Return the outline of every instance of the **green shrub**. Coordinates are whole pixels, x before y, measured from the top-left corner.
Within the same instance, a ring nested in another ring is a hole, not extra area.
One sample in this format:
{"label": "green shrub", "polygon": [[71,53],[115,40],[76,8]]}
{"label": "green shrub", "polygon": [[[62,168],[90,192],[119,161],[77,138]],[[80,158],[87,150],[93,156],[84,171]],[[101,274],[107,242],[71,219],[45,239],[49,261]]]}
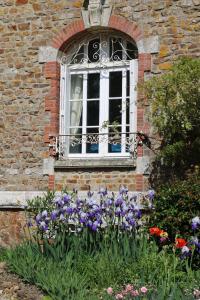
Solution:
{"label": "green shrub", "polygon": [[152,227],[156,226],[167,231],[171,240],[174,240],[175,236],[179,235],[186,238],[194,235],[191,226],[191,220],[196,216],[200,215],[200,175],[193,176],[186,180],[181,181],[177,181],[172,184],[167,184],[162,186],[158,189],[155,197],[154,202],[155,211],[150,215],[149,226]]}
{"label": "green shrub", "polygon": [[158,76],[154,77],[145,83],[144,88],[146,94],[151,107],[151,114],[150,118],[156,132],[161,138],[160,148],[154,166],[154,171],[152,175],[152,179],[158,179],[162,174],[165,178],[165,181],[176,177],[183,178],[186,171],[196,165],[200,165],[200,140],[199,136],[200,130],[200,90],[199,86],[200,70],[200,59],[196,59],[187,57],[183,57],[176,61],[169,72]]}

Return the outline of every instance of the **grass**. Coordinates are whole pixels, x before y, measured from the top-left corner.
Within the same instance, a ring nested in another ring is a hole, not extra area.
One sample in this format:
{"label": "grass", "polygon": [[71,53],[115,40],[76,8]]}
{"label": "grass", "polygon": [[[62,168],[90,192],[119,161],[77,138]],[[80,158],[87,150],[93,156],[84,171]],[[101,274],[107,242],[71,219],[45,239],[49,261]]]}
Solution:
{"label": "grass", "polygon": [[168,253],[166,248],[160,252],[154,242],[149,242],[144,235],[139,238],[131,237],[124,235],[117,238],[115,234],[109,241],[105,238],[98,242],[94,240],[89,242],[89,249],[84,236],[78,237],[74,235],[52,245],[45,243],[42,251],[39,245],[27,242],[13,249],[7,250],[5,257],[9,266],[10,270],[16,273],[26,281],[37,285],[54,300],[82,300],[115,299],[105,293],[105,289],[110,286],[117,290],[124,285],[130,283],[137,287],[146,286],[148,290],[147,298],[134,298],[137,299],[146,299],[159,300],[172,299],[177,300],[181,299],[186,300],[193,299],[192,292],[194,288],[198,288],[198,282],[200,282],[200,271],[194,271],[189,267],[188,263],[177,258],[173,252]]}

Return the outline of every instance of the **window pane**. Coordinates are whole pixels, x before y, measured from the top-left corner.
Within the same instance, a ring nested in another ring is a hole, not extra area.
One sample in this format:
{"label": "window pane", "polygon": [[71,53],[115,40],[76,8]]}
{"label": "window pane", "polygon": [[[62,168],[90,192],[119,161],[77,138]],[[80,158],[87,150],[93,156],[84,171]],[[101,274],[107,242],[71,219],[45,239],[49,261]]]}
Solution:
{"label": "window pane", "polygon": [[88,45],[88,61],[89,63],[94,62],[100,61],[99,60],[99,51],[100,39],[95,39],[91,41],[90,41]]}
{"label": "window pane", "polygon": [[138,56],[138,50],[136,46],[137,45],[132,44],[134,43],[127,42],[127,60],[129,60],[136,59]]}
{"label": "window pane", "polygon": [[130,71],[127,71],[126,74],[127,79],[126,82],[126,95],[129,96],[130,94]]}
{"label": "window pane", "polygon": [[109,130],[109,135],[108,152],[111,153],[117,153],[121,152],[121,127],[110,127]]}
{"label": "window pane", "polygon": [[70,101],[70,126],[73,127],[78,126],[82,126],[82,112],[83,106],[82,101]]}
{"label": "window pane", "polygon": [[110,41],[110,60],[113,61],[118,61],[122,60],[123,56],[123,53],[122,42],[120,38],[111,38]]}
{"label": "window pane", "polygon": [[70,154],[75,153],[82,153],[82,128],[71,128],[70,131],[70,143],[69,152]]}
{"label": "window pane", "polygon": [[120,99],[115,99],[113,100],[109,100],[109,124],[117,123],[117,124],[121,125],[122,111],[122,100]]}
{"label": "window pane", "polygon": [[126,124],[128,125],[130,122],[130,99],[127,99],[126,102]]}
{"label": "window pane", "polygon": [[[127,140],[126,147],[126,152],[130,152],[130,148],[132,148],[130,144],[131,143],[132,145],[133,141],[130,142],[130,136],[129,131],[130,133],[130,127],[128,126],[126,126],[126,133],[127,131],[126,136],[126,142]],[[133,140],[133,137],[132,138]]]}
{"label": "window pane", "polygon": [[83,62],[84,56],[84,46],[81,46],[79,50],[77,50],[77,51],[73,56],[71,61],[70,64],[75,64]]}
{"label": "window pane", "polygon": [[122,95],[122,72],[120,71],[116,71],[118,72],[110,72],[109,81],[109,97],[121,97]]}
{"label": "window pane", "polygon": [[71,77],[71,94],[70,98],[73,100],[78,100],[83,98],[83,75],[81,74],[72,74]]}
{"label": "window pane", "polygon": [[100,84],[100,74],[98,73],[91,73],[93,74],[88,74],[87,89],[87,97],[88,99],[99,98]]}
{"label": "window pane", "polygon": [[87,101],[87,126],[99,126],[99,101]]}
{"label": "window pane", "polygon": [[86,138],[88,142],[86,144],[86,153],[98,153],[99,151],[99,137],[98,132],[99,134],[99,128],[87,128],[87,134],[90,136]]}

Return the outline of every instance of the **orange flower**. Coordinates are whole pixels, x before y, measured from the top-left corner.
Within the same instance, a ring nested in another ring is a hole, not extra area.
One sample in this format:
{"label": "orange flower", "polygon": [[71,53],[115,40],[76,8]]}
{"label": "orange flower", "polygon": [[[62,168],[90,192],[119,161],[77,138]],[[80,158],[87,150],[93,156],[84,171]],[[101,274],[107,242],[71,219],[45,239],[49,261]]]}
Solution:
{"label": "orange flower", "polygon": [[160,236],[161,233],[163,233],[163,230],[162,230],[157,227],[153,227],[149,229],[150,234],[153,235]]}
{"label": "orange flower", "polygon": [[176,248],[182,248],[187,245],[187,241],[184,239],[180,238],[176,238],[175,240],[176,246]]}

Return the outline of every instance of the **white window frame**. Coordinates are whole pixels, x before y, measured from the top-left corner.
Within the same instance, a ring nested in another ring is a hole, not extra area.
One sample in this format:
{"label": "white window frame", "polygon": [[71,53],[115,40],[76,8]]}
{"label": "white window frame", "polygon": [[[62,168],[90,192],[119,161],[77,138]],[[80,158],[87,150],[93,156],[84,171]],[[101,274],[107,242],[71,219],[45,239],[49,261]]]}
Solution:
{"label": "white window frame", "polygon": [[[60,91],[60,127],[59,132],[60,136],[60,140],[63,146],[63,158],[66,159],[94,158],[125,157],[130,157],[130,152],[125,152],[125,136],[122,137],[122,151],[117,153],[108,153],[108,143],[99,143],[99,153],[86,153],[86,143],[83,142],[82,147],[82,153],[69,153],[69,137],[64,135],[69,135],[69,110],[70,84],[70,78],[71,74],[84,74],[84,81],[83,85],[87,85],[86,78],[86,74],[91,73],[96,73],[118,71],[127,72],[129,69],[130,73],[130,92],[129,96],[130,100],[130,107],[129,124],[130,132],[133,133],[137,131],[137,92],[136,88],[138,79],[138,60],[136,59],[126,61],[107,62],[102,68],[99,63],[82,64],[77,67],[76,65],[67,66],[66,64],[61,64]],[[107,79],[101,78],[100,87],[100,115],[99,124],[101,124],[108,119],[108,110],[106,106],[109,102],[109,80]],[[126,76],[122,76],[122,110],[127,97],[126,94]],[[86,119],[86,95],[83,95],[83,119]],[[126,126],[123,119],[125,113],[122,113],[122,132],[126,132]],[[101,128],[101,133],[108,134],[108,128]],[[83,124],[83,134],[86,133],[86,124]],[[85,88],[83,88],[83,93],[85,92]],[[134,151],[132,147],[131,152]],[[104,50],[108,52],[108,49]],[[96,126],[90,126],[94,128]]]}

